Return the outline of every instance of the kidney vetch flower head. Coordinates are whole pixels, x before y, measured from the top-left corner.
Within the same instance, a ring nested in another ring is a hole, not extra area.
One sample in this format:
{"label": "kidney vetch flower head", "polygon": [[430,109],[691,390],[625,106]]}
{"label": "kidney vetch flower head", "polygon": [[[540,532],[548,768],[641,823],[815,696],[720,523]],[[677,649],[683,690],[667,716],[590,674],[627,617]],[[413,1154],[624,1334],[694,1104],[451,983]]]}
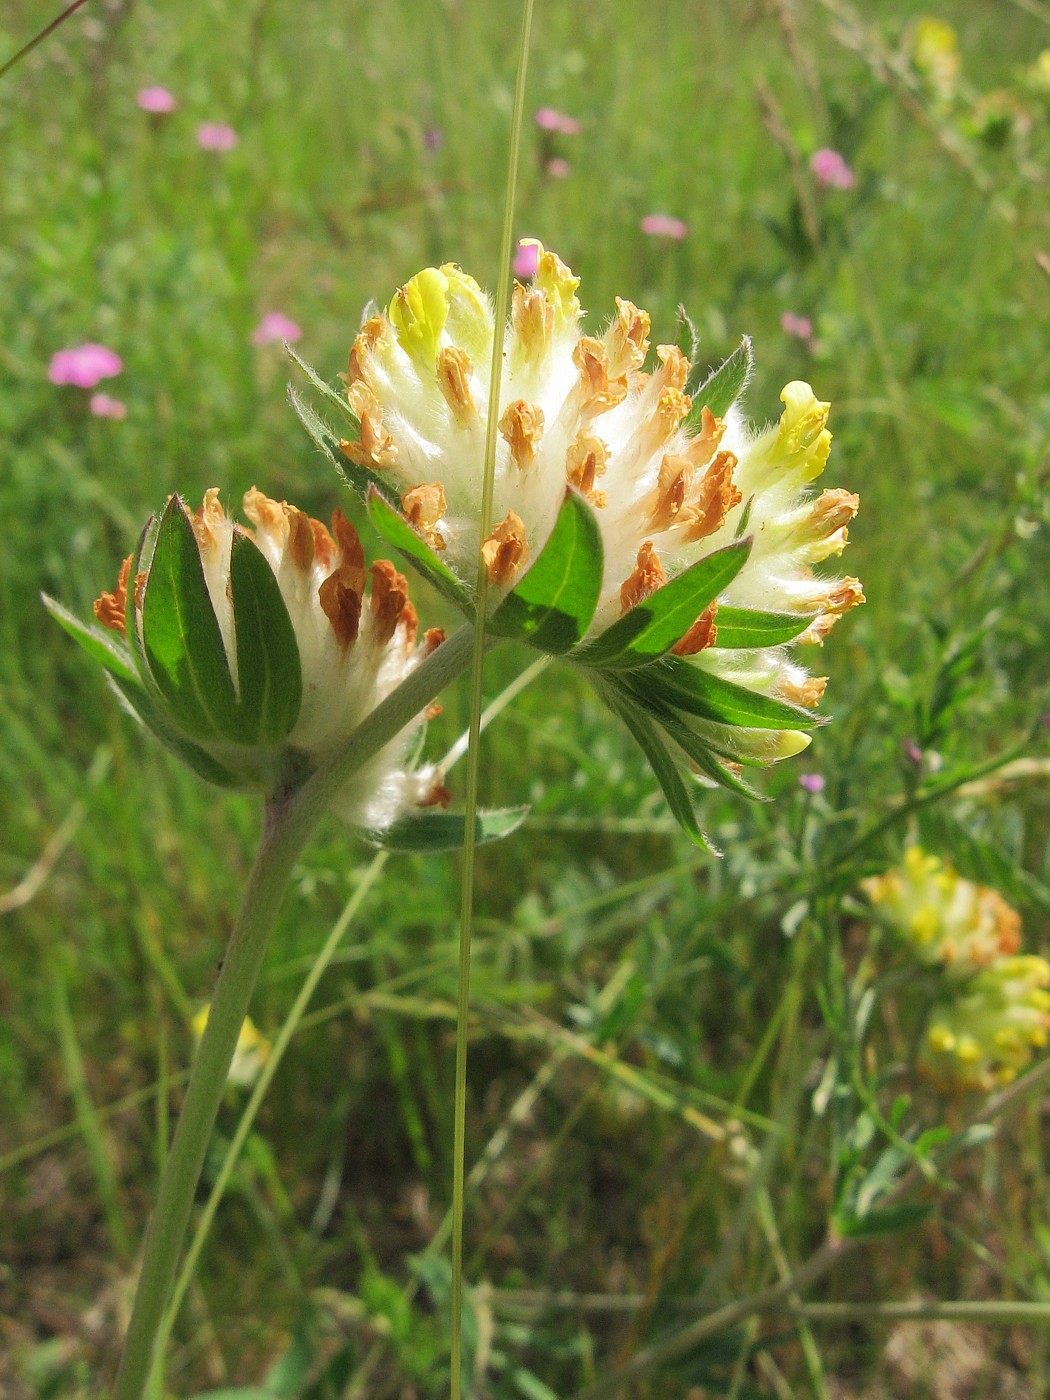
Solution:
{"label": "kidney vetch flower head", "polygon": [[[49,599],[56,618],[105,664],[115,685],[139,719],[202,776],[223,786],[257,788],[269,793],[322,763],[444,637],[434,630],[417,643],[418,620],[403,577],[388,560],[367,567],[358,532],[338,509],[330,527],[253,488],[244,497],[244,510],[253,528],[243,528],[225,513],[213,488],[193,514],[176,495],[147,526],[136,554],[125,560],[115,589],[95,601],[96,618],[117,640],[88,630]],[[380,831],[411,808],[448,800],[436,769],[428,766],[413,771],[405,756],[422,717],[417,716],[363,764],[331,802],[331,808],[355,826]]]}
{"label": "kidney vetch flower head", "polygon": [[[401,517],[388,542],[404,546],[404,525],[412,528],[407,555],[470,612],[479,549],[486,565],[493,607],[488,626],[496,635],[515,636],[588,667],[603,698],[626,720],[660,777],[668,754],[657,728],[707,776],[739,785],[712,756],[748,763],[765,763],[805,748],[826,678],[808,676],[785,649],[795,639],[820,644],[841,614],[864,598],[857,579],[816,577],[811,566],[841,552],[859,499],[845,490],[809,492],[829,457],[828,407],[801,381],[785,386],[780,424],[755,433],[734,405],[751,369],[748,342],[699,389],[690,391],[691,362],[677,345],[659,345],[648,373],[650,317],[621,297],[603,333],[584,333],[575,275],[539,243],[533,285],[515,284],[509,323],[502,331],[503,372],[498,405],[490,404],[490,370],[495,330],[490,302],[473,279],[453,264],[423,270],[397,291],[385,312],[368,317],[351,348],[344,401],[307,369],[312,384],[351,426],[340,439],[292,393],[293,402],[315,440],[339,457],[351,484],[368,496],[376,528],[389,532],[393,507]],[[492,529],[481,539],[480,514],[487,419],[499,415]]]}
{"label": "kidney vetch flower head", "polygon": [[1050,963],[1034,954],[1003,957],[974,975],[950,998],[936,1004],[930,1016],[918,1059],[919,1067],[944,1088],[987,1091],[997,1084],[1009,1084],[1031,1061],[1034,1051],[1046,1047],[1050,1030]]}

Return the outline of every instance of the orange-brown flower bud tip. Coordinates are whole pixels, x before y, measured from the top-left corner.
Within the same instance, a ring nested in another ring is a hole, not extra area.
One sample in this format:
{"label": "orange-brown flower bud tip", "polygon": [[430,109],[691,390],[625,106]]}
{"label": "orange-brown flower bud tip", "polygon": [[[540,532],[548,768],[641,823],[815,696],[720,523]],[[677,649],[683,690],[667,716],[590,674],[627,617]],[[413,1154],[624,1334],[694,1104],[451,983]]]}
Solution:
{"label": "orange-brown flower bud tip", "polygon": [[426,708],[424,712],[424,718],[428,721],[435,719],[443,712],[443,706],[439,703],[435,701],[430,703]]}
{"label": "orange-brown flower bud tip", "polygon": [[724,420],[714,417],[708,406],[704,405],[701,411],[700,431],[690,439],[685,454],[696,469],[708,465],[718,448],[726,429]]}
{"label": "orange-brown flower bud tip", "polygon": [[[331,531],[339,550],[341,564],[360,570],[364,575],[365,565],[365,556],[358,532],[339,507],[333,510],[331,521]],[[362,592],[364,585],[364,580],[362,576]]]}
{"label": "orange-brown flower bud tip", "polygon": [[463,425],[478,419],[478,411],[470,389],[470,379],[473,372],[473,366],[469,355],[458,346],[448,346],[439,351],[436,362],[437,381],[442,394],[459,423]]}
{"label": "orange-brown flower bud tip", "polygon": [[682,657],[696,654],[716,643],[717,629],[715,623],[718,602],[711,604],[697,619],[672,649],[674,655]]}
{"label": "orange-brown flower bud tip", "polygon": [[628,372],[639,369],[644,362],[648,349],[651,324],[649,314],[629,301],[616,296],[617,314],[606,335],[611,363],[617,373]]}
{"label": "orange-brown flower bud tip", "polygon": [[628,612],[665,583],[666,575],[654,549],[652,541],[646,540],[638,551],[635,568],[620,589],[621,609],[623,613]]}
{"label": "orange-brown flower bud tip", "polygon": [[527,288],[519,283],[515,283],[512,300],[512,322],[516,339],[516,355],[527,364],[539,363],[549,350],[553,333],[554,309],[544,292],[538,288]]}
{"label": "orange-brown flower bud tip", "polygon": [[657,355],[663,367],[662,374],[666,387],[680,391],[684,390],[688,380],[690,361],[676,345],[658,345]]}
{"label": "orange-brown flower bud tip", "polygon": [[428,656],[440,646],[446,639],[446,634],[444,630],[440,628],[430,628],[425,631],[423,640],[424,654]]}
{"label": "orange-brown flower bud tip", "polygon": [[372,580],[371,603],[376,645],[385,645],[393,635],[408,600],[406,577],[399,573],[389,560],[377,560],[370,569]]}
{"label": "orange-brown flower bud tip", "polygon": [[447,505],[442,483],[434,482],[419,485],[404,493],[401,498],[402,509],[409,522],[435,551],[442,551],[447,547],[444,538],[435,528],[445,513]]}
{"label": "orange-brown flower bud tip", "polygon": [[244,511],[249,520],[259,529],[283,540],[288,527],[288,515],[283,505],[267,496],[253,485],[244,495],[242,501]]}
{"label": "orange-brown flower bud tip", "polygon": [[806,677],[800,681],[788,675],[780,678],[777,689],[780,695],[785,701],[806,708],[815,708],[820,702],[825,692],[829,677]]}
{"label": "orange-brown flower bud tip", "polygon": [[733,475],[738,460],[732,452],[720,451],[715,456],[691,499],[681,513],[681,519],[685,525],[684,539],[691,542],[703,539],[721,527],[729,510],[735,507],[742,499],[741,493],[733,483]]}
{"label": "orange-brown flower bud tip", "polygon": [[482,543],[481,552],[490,582],[499,587],[511,584],[520,566],[529,555],[524,523],[515,512],[509,511],[504,519]]}
{"label": "orange-brown flower bud tip", "polygon": [[315,561],[323,570],[330,570],[335,561],[336,549],[335,542],[325,525],[320,521],[311,517],[309,523],[313,538],[313,552]]}
{"label": "orange-brown flower bud tip", "polygon": [[338,644],[344,651],[356,641],[359,632],[363,589],[357,587],[357,571],[346,565],[342,565],[321,584],[318,591],[318,600],[321,608],[331,624]]}
{"label": "orange-brown flower bud tip", "polygon": [[419,804],[423,808],[436,807],[446,808],[451,804],[453,794],[444,784],[440,777],[434,783]]}
{"label": "orange-brown flower bud tip", "polygon": [[207,488],[201,505],[191,518],[194,531],[199,547],[203,550],[216,547],[218,541],[217,533],[225,520],[225,513],[219,499],[219,488]]}
{"label": "orange-brown flower bud tip", "polygon": [[313,564],[314,552],[314,535],[309,517],[303,512],[293,507],[286,507],[289,520],[289,553],[294,564],[303,573],[307,573]]}
{"label": "orange-brown flower bud tip", "polygon": [[580,374],[579,391],[582,399],[580,413],[594,416],[611,409],[624,400],[628,392],[628,382],[626,373],[610,378],[608,363],[608,352],[605,343],[593,337],[584,336],[579,340],[573,351],[572,360]]}
{"label": "orange-brown flower bud tip", "polygon": [[566,460],[566,481],[578,490],[592,506],[600,508],[606,505],[606,494],[595,489],[595,479],[605,473],[609,449],[601,439],[581,430],[568,450]]}
{"label": "orange-brown flower bud tip", "polygon": [[381,468],[393,466],[398,458],[398,449],[393,439],[384,429],[382,423],[382,409],[376,396],[364,380],[359,380],[350,386],[347,399],[360,424],[360,440],[356,442],[349,440],[340,440],[340,449],[354,464]]}
{"label": "orange-brown flower bud tip", "polygon": [[693,473],[692,467],[686,455],[666,454],[662,460],[655,495],[655,499],[650,515],[649,528],[654,531],[662,531],[668,529],[683,506]]}
{"label": "orange-brown flower bud tip", "polygon": [[93,606],[95,616],[102,626],[124,635],[126,631],[125,619],[127,596],[127,588],[132,560],[132,556],[128,556],[123,562],[119,572],[117,584],[113,593],[103,592],[95,601]]}
{"label": "orange-brown flower bud tip", "polygon": [[499,422],[499,431],[509,445],[512,458],[520,471],[525,472],[533,465],[544,428],[544,415],[542,409],[520,398],[507,406]]}
{"label": "orange-brown flower bud tip", "polygon": [[418,633],[419,622],[417,610],[411,600],[406,600],[401,615],[400,621],[403,633],[406,652],[410,652],[415,646]]}
{"label": "orange-brown flower bud tip", "polygon": [[351,347],[346,378],[348,387],[364,376],[368,358],[378,343],[384,336],[387,329],[387,323],[384,317],[377,315],[368,319],[361,328]]}

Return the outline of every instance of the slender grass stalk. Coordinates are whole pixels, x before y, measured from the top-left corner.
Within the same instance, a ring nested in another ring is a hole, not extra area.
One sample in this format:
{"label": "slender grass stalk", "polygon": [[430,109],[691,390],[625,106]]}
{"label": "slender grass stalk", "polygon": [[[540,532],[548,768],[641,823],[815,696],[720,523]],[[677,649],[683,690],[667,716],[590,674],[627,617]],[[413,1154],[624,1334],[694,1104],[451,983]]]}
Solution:
{"label": "slender grass stalk", "polygon": [[[469,737],[468,744],[459,954],[454,1116],[451,1309],[451,1398],[457,1400],[461,1397],[465,1116],[470,956],[476,852],[476,826],[485,638],[485,620],[488,579],[485,562],[479,550],[476,591],[477,623],[471,672]],[[491,531],[499,402],[503,360],[503,334],[507,316],[513,226],[533,0],[524,0],[511,128],[496,297],[479,537],[484,541]]]}
{"label": "slender grass stalk", "polygon": [[58,964],[52,964],[50,975],[52,1006],[63,1066],[74,1104],[78,1129],[84,1140],[109,1233],[118,1257],[125,1259],[131,1255],[131,1244],[120,1206],[118,1185],[111,1156],[88,1087],[81,1053],[69,1004],[64,972]]}
{"label": "slender grass stalk", "polygon": [[42,29],[0,67],[0,80],[42,42],[85,4],[88,0],[73,0],[70,4],[53,20]]}

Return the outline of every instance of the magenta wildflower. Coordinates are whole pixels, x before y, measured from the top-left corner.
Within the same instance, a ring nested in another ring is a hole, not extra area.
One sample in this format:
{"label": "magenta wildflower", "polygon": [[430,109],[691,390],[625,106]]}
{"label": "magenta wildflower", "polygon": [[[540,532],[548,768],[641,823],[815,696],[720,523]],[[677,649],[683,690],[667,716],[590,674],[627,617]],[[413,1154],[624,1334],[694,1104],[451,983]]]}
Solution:
{"label": "magenta wildflower", "polygon": [[823,791],[826,785],[824,777],[816,773],[804,773],[799,776],[798,781],[800,787],[810,794],[818,794]]}
{"label": "magenta wildflower", "polygon": [[49,380],[56,385],[70,385],[85,389],[94,388],[101,380],[119,375],[123,369],[123,362],[119,355],[105,346],[93,342],[55,352],[50,362],[48,374]]}
{"label": "magenta wildflower", "polygon": [[200,148],[208,151],[227,152],[233,149],[238,143],[239,138],[235,130],[229,125],[217,123],[203,123],[198,126],[197,133],[197,142]]}
{"label": "magenta wildflower", "polygon": [[569,161],[561,157],[553,157],[546,164],[546,171],[549,177],[553,179],[562,180],[568,178],[571,173],[571,166]]}
{"label": "magenta wildflower", "polygon": [[142,110],[152,114],[167,114],[173,112],[178,106],[177,100],[171,92],[162,86],[158,85],[150,85],[139,90],[136,97],[137,104]]}
{"label": "magenta wildflower", "polygon": [[93,415],[119,421],[127,417],[127,407],[125,403],[104,393],[97,393],[92,395],[89,401],[89,408]]}
{"label": "magenta wildflower", "polygon": [[429,152],[436,152],[442,149],[445,143],[445,134],[441,127],[434,125],[428,125],[424,132],[424,147]]}
{"label": "magenta wildflower", "polygon": [[272,311],[265,314],[251,336],[252,345],[263,346],[278,341],[296,342],[301,338],[302,332],[300,325],[278,311]]}
{"label": "magenta wildflower", "polygon": [[855,182],[855,173],[840,152],[830,148],[822,148],[813,153],[810,159],[810,167],[818,184],[824,187],[845,190],[852,188]]}
{"label": "magenta wildflower", "polygon": [[791,311],[785,311],[782,315],[780,321],[782,330],[788,335],[808,342],[813,336],[813,327],[810,318]]}
{"label": "magenta wildflower", "polygon": [[680,241],[685,238],[688,232],[688,226],[683,220],[661,213],[654,213],[646,216],[642,219],[640,225],[642,232],[652,237]]}
{"label": "magenta wildflower", "polygon": [[512,270],[515,276],[523,281],[531,280],[536,274],[539,260],[540,245],[534,239],[520,239],[512,263]]}
{"label": "magenta wildflower", "polygon": [[534,114],[535,124],[543,131],[563,135],[577,135],[580,130],[580,124],[576,119],[551,107],[540,107]]}

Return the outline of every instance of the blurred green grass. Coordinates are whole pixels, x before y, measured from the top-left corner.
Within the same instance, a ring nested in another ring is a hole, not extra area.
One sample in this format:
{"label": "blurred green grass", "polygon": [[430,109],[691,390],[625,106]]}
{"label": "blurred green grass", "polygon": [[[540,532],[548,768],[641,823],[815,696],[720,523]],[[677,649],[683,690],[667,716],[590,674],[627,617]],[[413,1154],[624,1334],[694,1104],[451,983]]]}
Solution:
{"label": "blurred green grass", "polygon": [[[833,403],[830,480],[863,496],[846,565],[863,578],[869,602],[827,645],[831,725],[804,760],[766,780],[778,804],[752,810],[716,794],[707,813],[725,861],[691,860],[672,833],[640,757],[569,675],[550,673],[485,740],[484,798],[534,804],[533,826],[485,856],[479,871],[478,1001],[486,1010],[472,1059],[471,1148],[476,1153],[539,1062],[536,1044],[507,1030],[528,1005],[613,1044],[626,1063],[732,1102],[747,1083],[749,1108],[802,1130],[802,1088],[826,1038],[812,989],[843,916],[831,902],[793,943],[779,932],[783,914],[911,781],[900,742],[915,738],[961,771],[1010,746],[1045,710],[1048,606],[1045,483],[1050,394],[1045,375],[1047,108],[1022,149],[973,150],[986,192],[900,100],[842,43],[826,6],[798,5],[799,42],[819,73],[819,98],[807,87],[772,7],[540,5],[527,103],[571,112],[583,130],[557,143],[572,172],[552,180],[535,130],[524,156],[517,232],[541,237],[574,267],[595,327],[623,294],[652,311],[655,340],[673,338],[678,303],[696,320],[706,365],[752,334],[759,364],[746,404],[756,421],[775,417],[780,385],[801,376]],[[55,976],[64,979],[94,1101],[103,1105],[158,1076],[158,1025],[176,1067],[189,1056],[185,1009],[206,999],[253,845],[254,805],[207,791],[147,744],[38,605],[42,588],[85,615],[130,548],[140,522],[175,488],[193,499],[216,483],[230,502],[253,484],[322,515],[347,501],[287,410],[281,349],[250,343],[261,314],[277,308],[304,325],[301,352],[330,376],[342,368],[363,307],[425,264],[453,259],[493,286],[512,83],[513,5],[211,3],[90,5],[0,86],[0,510],[0,892],[17,884],[77,800],[87,813],[37,896],[5,918],[5,975],[0,988],[0,1153],[72,1118],[53,1017]],[[300,1037],[257,1130],[276,1158],[273,1179],[251,1168],[221,1218],[169,1383],[188,1394],[194,1381],[257,1377],[319,1284],[352,1293],[364,1258],[401,1278],[405,1249],[421,1249],[450,1184],[452,1055],[448,1021],[415,1005],[349,1012]],[[577,1061],[530,1124],[528,1150],[474,1205],[477,1249],[531,1169],[536,1180],[476,1275],[543,1285],[693,1291],[734,1207],[732,1182],[700,1177],[706,1153],[675,1114],[649,1107]],[[4,1305],[19,1358],[55,1334],[69,1339],[78,1362],[54,1384],[91,1386],[111,1358],[115,1325],[86,1342],[81,1316],[96,1291],[119,1280],[87,1156],[77,1139],[6,1172]],[[322,999],[331,1004],[405,976],[432,1010],[452,998],[457,862],[399,862],[368,908],[351,957],[327,975]],[[332,826],[306,857],[263,978],[256,1020],[272,1031],[366,858]],[[938,11],[957,27],[966,83],[979,92],[1010,84],[1050,40],[1039,6],[958,2]],[[1042,1297],[1045,1241],[1028,1223],[1041,1202],[1039,1120],[1032,1115],[1001,1219],[968,1224]],[[762,120],[757,81],[770,89],[802,158],[822,144],[842,150],[858,175],[852,192],[815,192],[820,238],[807,242],[787,160]],[[1045,879],[1050,814],[1044,788],[960,810],[959,820]],[[125,422],[93,418],[81,392],[47,382],[53,351],[97,339],[121,353]],[[155,1184],[155,1124],[147,1105],[106,1128],[126,1225],[138,1236]],[[884,1287],[984,1288],[982,1265],[917,1245],[903,1268],[884,1260]],[[780,1220],[792,1256],[813,1243],[822,1216],[801,1150],[780,1186]],[[995,609],[997,613],[939,727],[919,734],[944,658]],[[536,1371],[569,1388],[587,1360],[555,1329],[530,1352]],[[882,0],[864,14],[891,50],[922,6]],[[0,18],[0,54],[43,22],[39,4],[13,3]],[[626,963],[636,970],[614,1024],[595,1022],[597,992]],[[339,1203],[322,1241],[305,1227],[335,1161]],[[135,107],[135,90],[153,81],[177,94],[179,111],[156,120]],[[197,149],[197,122],[229,121],[241,139],[228,155]],[[638,221],[655,210],[687,220],[683,243],[647,239]],[[435,726],[435,752],[466,723],[458,693]],[[814,320],[812,349],[780,330],[785,310]],[[829,786],[815,807],[795,786],[800,770],[820,770]],[[1026,908],[1030,946],[1046,946],[1046,910]],[[501,653],[490,667],[493,694],[523,663]],[[646,1273],[668,1233],[679,1241],[663,1275]],[[770,1018],[780,1015],[775,1054],[753,1061]],[[778,1355],[796,1379],[806,1374],[788,1334]],[[827,879],[841,891],[862,872],[859,859]],[[832,1338],[829,1364],[850,1373],[848,1346]],[[737,1285],[763,1268],[747,1254],[734,1264]],[[196,1352],[209,1313],[222,1340]],[[100,782],[86,776],[100,752],[110,765]],[[294,1268],[273,1249],[275,1218]]]}

